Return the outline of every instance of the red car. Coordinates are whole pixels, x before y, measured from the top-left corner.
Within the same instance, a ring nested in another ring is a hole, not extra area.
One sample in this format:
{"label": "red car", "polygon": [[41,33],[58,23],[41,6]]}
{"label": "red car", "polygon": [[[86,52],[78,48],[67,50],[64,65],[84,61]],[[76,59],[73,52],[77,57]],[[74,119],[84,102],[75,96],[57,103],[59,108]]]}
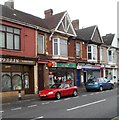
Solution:
{"label": "red car", "polygon": [[58,101],[61,97],[73,95],[73,96],[77,96],[78,92],[78,87],[76,86],[71,86],[70,84],[64,83],[58,83],[60,84],[56,84],[52,85],[50,89],[48,89],[40,91],[40,93],[38,95],[41,99],[54,98],[58,99]]}

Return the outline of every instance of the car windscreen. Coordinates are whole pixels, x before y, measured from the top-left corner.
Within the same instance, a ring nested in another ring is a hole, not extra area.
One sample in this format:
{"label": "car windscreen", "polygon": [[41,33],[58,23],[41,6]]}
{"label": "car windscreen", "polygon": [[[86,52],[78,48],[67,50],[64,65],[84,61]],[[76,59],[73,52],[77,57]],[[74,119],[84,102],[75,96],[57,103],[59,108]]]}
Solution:
{"label": "car windscreen", "polygon": [[50,87],[52,88],[63,88],[64,85],[62,84],[55,84]]}
{"label": "car windscreen", "polygon": [[97,80],[94,78],[92,79],[88,79],[89,84],[91,82],[95,82]]}

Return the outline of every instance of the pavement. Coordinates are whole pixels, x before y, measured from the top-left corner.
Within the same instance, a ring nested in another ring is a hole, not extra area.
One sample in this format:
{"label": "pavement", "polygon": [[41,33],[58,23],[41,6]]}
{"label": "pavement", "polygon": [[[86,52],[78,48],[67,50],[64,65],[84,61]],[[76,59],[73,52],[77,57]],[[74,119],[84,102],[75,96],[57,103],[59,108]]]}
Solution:
{"label": "pavement", "polygon": [[[13,97],[9,97],[9,98],[3,100],[2,98],[2,104],[7,103],[15,102],[20,101],[28,100],[33,99],[39,99],[38,94],[29,94],[21,96],[21,98],[20,100],[18,96]],[[85,89],[83,86],[82,86],[78,88],[79,93],[86,90]]]}

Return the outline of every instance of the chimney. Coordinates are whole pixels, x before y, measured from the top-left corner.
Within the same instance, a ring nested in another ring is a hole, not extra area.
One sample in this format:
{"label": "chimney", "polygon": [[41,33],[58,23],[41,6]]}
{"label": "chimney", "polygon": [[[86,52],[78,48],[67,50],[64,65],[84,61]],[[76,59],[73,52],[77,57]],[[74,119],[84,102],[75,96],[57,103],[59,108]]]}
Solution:
{"label": "chimney", "polygon": [[79,20],[77,19],[75,20],[74,21],[73,19],[72,24],[75,30],[79,30]]}
{"label": "chimney", "polygon": [[4,5],[9,7],[10,8],[14,9],[14,0],[5,0],[5,1]]}
{"label": "chimney", "polygon": [[53,10],[51,9],[46,10],[44,11],[45,17],[46,18],[47,18],[53,15]]}

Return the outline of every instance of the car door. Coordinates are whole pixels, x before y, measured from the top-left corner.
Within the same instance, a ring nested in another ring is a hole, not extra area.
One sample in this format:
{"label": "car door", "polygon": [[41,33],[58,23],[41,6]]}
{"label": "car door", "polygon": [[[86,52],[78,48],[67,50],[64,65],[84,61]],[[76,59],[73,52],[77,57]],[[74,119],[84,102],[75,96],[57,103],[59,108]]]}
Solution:
{"label": "car door", "polygon": [[67,96],[71,94],[71,89],[69,84],[66,84],[64,85],[65,93],[64,92],[65,96]]}

